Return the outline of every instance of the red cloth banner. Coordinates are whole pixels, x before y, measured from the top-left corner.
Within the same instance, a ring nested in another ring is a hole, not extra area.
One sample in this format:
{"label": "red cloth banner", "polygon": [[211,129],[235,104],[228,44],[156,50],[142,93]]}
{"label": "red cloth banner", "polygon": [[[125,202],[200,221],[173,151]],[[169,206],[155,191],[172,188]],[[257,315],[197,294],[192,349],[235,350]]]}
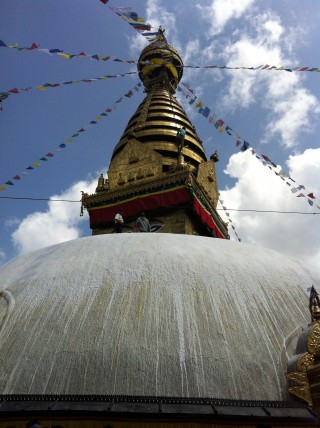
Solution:
{"label": "red cloth banner", "polygon": [[186,187],[182,186],[168,191],[134,197],[129,200],[108,206],[92,209],[88,209],[90,220],[90,224],[91,228],[97,227],[100,224],[113,222],[116,214],[119,208],[123,208],[123,215],[124,219],[132,217],[137,217],[140,212],[143,211],[147,212],[151,210],[158,209],[162,207],[172,207],[187,204],[191,205],[202,221],[212,230],[215,237],[222,239],[226,239],[219,229],[208,211],[204,208],[196,197],[190,193]]}
{"label": "red cloth banner", "polygon": [[89,209],[90,225],[92,227],[101,223],[113,222],[116,214],[119,208],[123,208],[123,217],[133,217],[138,215],[140,211],[147,211],[156,209],[162,207],[171,207],[191,202],[189,193],[186,187],[175,189],[171,191],[139,196],[135,197],[122,203],[120,201],[118,204],[95,209]]}
{"label": "red cloth banner", "polygon": [[210,214],[205,210],[196,197],[194,197],[193,203],[193,207],[196,212],[204,223],[207,224],[209,228],[213,231],[216,238],[218,238],[225,239],[225,238],[216,225],[213,220]]}

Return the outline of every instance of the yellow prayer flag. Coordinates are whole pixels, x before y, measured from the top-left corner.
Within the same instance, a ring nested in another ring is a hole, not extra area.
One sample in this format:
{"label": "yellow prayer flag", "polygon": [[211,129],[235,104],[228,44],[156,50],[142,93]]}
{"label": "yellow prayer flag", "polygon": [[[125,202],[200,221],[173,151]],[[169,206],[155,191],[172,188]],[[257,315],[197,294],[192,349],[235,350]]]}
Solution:
{"label": "yellow prayer flag", "polygon": [[6,187],[2,185],[0,185],[0,190],[6,190]]}
{"label": "yellow prayer flag", "polygon": [[204,106],[204,103],[201,101],[199,101],[195,106],[195,107],[200,108]]}
{"label": "yellow prayer flag", "polygon": [[41,90],[45,90],[46,88],[45,87],[41,85],[42,86],[37,86],[36,89]]}
{"label": "yellow prayer flag", "polygon": [[143,23],[144,21],[144,19],[140,17],[136,20],[136,21],[140,23]]}
{"label": "yellow prayer flag", "polygon": [[284,70],[284,67],[282,66],[277,68],[275,69],[277,70]]}
{"label": "yellow prayer flag", "polygon": [[222,133],[226,130],[225,129],[224,127],[219,127],[219,132]]}
{"label": "yellow prayer flag", "polygon": [[31,165],[35,167],[39,167],[40,165],[40,163],[39,162],[35,162]]}
{"label": "yellow prayer flag", "polygon": [[70,142],[74,141],[70,138],[65,140],[67,141],[65,142]]}
{"label": "yellow prayer flag", "polygon": [[71,59],[73,57],[69,54],[62,53],[58,53],[56,54],[67,59]]}
{"label": "yellow prayer flag", "polygon": [[94,119],[99,120],[103,119],[101,118],[103,117],[98,116]]}

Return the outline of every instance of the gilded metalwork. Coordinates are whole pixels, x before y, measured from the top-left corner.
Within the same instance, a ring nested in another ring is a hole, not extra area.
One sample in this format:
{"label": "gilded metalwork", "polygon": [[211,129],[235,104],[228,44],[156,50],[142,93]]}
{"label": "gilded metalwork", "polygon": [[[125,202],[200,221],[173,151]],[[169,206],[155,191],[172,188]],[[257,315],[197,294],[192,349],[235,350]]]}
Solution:
{"label": "gilded metalwork", "polygon": [[117,188],[119,186],[132,185],[133,182],[150,180],[150,177],[159,177],[163,176],[162,167],[162,157],[157,153],[136,140],[135,139],[131,139],[124,149],[109,167],[108,174],[110,190]]}
{"label": "gilded metalwork", "polygon": [[299,359],[297,363],[297,367],[298,371],[302,372],[306,372],[314,363],[314,355],[309,353],[309,352],[304,353]]}
{"label": "gilded metalwork", "polygon": [[316,322],[311,328],[311,330],[308,336],[308,352],[315,355],[316,356],[320,356],[320,322]]}
{"label": "gilded metalwork", "polygon": [[[181,165],[181,160],[174,149],[177,131],[180,127],[185,126],[187,133],[184,144],[188,147],[188,152],[183,153],[187,156],[186,162],[191,162],[195,169],[199,164],[206,161],[206,157],[201,141],[183,109],[173,95],[183,73],[183,62],[175,49],[168,44],[162,32],[155,42],[146,47],[141,54],[138,63],[138,72],[148,94],[128,123],[121,138],[114,150],[112,157],[112,162],[124,148],[132,136],[142,143],[157,151],[165,158],[164,164],[168,164],[169,157]],[[173,145],[169,148],[159,148],[158,143],[167,142]]]}
{"label": "gilded metalwork", "polygon": [[[185,138],[186,144],[192,152],[196,152],[197,156],[189,156],[194,160],[196,166],[202,162],[207,160],[203,148],[202,143],[195,130],[182,108],[174,97],[171,96],[169,91],[164,88],[157,88],[146,97],[135,113],[125,129],[123,134],[115,148],[113,153],[112,160],[126,145],[131,135],[133,135],[140,141],[147,145],[160,142],[164,139],[175,144],[176,135],[180,126],[185,126],[187,133]],[[158,94],[163,94],[167,104],[164,106],[158,101]],[[175,157],[173,153],[170,157]],[[151,97],[153,101],[150,103]],[[166,157],[170,156],[166,153]]]}
{"label": "gilded metalwork", "polygon": [[[115,146],[106,179],[101,175],[94,195],[82,194],[81,216],[84,209],[88,209],[89,213],[100,208],[112,207],[117,204],[117,200],[126,201],[126,194],[129,200],[135,192],[151,193],[153,189],[163,185],[175,183],[183,176],[183,180],[204,204],[212,216],[222,234],[225,238],[229,237],[226,225],[215,210],[217,204],[218,194],[214,160],[207,160],[202,143],[194,127],[174,95],[175,91],[183,73],[183,63],[177,51],[168,44],[161,31],[156,42],[152,43],[142,51],[138,64],[139,75],[144,85],[147,95],[129,121],[117,145]],[[207,228],[202,227],[201,220],[197,226],[194,216],[186,214],[185,226],[178,226],[178,222],[172,221],[171,233],[191,233],[199,227],[206,236],[212,236]],[[183,126],[186,131],[183,146],[179,145],[178,132]],[[93,233],[109,233],[108,224],[105,229],[94,230]]]}
{"label": "gilded metalwork", "polygon": [[303,400],[311,407],[312,407],[312,399],[310,391],[309,384],[306,385],[291,387],[288,388],[288,392]]}
{"label": "gilded metalwork", "polygon": [[214,206],[216,208],[218,201],[218,193],[216,175],[214,164],[212,160],[201,164],[200,163],[198,170],[198,174],[197,179],[203,190],[211,202]]}
{"label": "gilded metalwork", "polygon": [[292,386],[288,386],[288,392],[305,401],[310,407],[313,404],[311,395],[310,388],[306,371],[302,373],[298,371],[299,372],[291,372],[286,374],[288,380],[293,382],[296,385]]}
{"label": "gilded metalwork", "polygon": [[320,323],[319,312],[320,302],[318,294],[312,285],[309,302],[309,306],[312,322],[308,327],[307,334],[306,352],[300,356],[295,366],[296,370],[291,372],[287,373],[287,378],[296,384],[288,386],[288,391],[292,394],[306,401],[310,406],[319,404],[320,392],[320,374]]}

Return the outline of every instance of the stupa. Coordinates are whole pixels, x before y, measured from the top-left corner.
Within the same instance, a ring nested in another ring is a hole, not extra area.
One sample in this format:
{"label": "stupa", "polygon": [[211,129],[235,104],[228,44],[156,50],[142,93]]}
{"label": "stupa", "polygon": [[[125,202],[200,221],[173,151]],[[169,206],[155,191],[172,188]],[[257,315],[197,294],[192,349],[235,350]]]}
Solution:
{"label": "stupa", "polygon": [[[159,427],[245,427],[313,427],[319,422],[314,410],[319,410],[320,396],[319,298],[316,290],[320,285],[319,271],[274,251],[229,240],[227,227],[216,211],[218,191],[215,170],[216,152],[207,160],[200,138],[174,95],[183,71],[183,61],[160,30],[157,40],[142,51],[137,68],[147,94],[131,119],[114,150],[107,174],[99,177],[95,194],[82,194],[82,209],[89,213],[92,236],[48,247],[16,258],[0,268],[0,427]],[[134,222],[142,209],[150,220],[152,233],[136,233]],[[125,221],[122,233],[115,233],[114,215],[121,206]],[[181,140],[176,133],[184,126],[186,137]],[[312,288],[309,310],[307,288]]]}

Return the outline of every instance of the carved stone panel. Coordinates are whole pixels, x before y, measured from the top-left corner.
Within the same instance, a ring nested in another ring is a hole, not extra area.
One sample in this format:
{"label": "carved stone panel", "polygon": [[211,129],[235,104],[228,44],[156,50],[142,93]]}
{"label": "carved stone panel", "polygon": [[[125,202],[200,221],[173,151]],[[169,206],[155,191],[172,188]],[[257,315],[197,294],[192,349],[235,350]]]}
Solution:
{"label": "carved stone panel", "polygon": [[125,147],[112,162],[108,171],[108,176],[111,190],[121,187],[141,183],[153,179],[161,177],[163,175],[162,170],[162,156],[147,146],[132,138]]}

